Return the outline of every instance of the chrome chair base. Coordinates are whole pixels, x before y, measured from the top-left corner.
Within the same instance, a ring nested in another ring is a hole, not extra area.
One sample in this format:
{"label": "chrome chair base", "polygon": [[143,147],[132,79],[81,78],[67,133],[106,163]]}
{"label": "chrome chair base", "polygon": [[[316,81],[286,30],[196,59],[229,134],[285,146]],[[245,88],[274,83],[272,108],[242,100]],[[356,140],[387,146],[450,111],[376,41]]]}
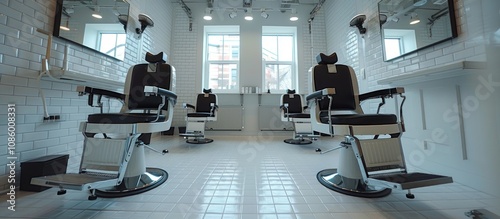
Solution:
{"label": "chrome chair base", "polygon": [[129,177],[125,177],[120,185],[112,187],[105,189],[95,190],[95,194],[97,197],[112,198],[129,196],[139,194],[148,191],[157,187],[164,183],[168,179],[168,174],[165,170],[157,168],[146,168],[146,172],[138,176]]}
{"label": "chrome chair base", "polygon": [[337,169],[326,169],[318,172],[317,177],[318,181],[324,186],[334,191],[344,194],[358,197],[371,198],[378,198],[386,196],[390,194],[392,190],[387,188],[374,188],[376,187],[366,185],[361,179],[353,179],[345,177],[337,173]]}
{"label": "chrome chair base", "polygon": [[312,142],[313,141],[306,139],[302,138],[298,138],[296,139],[285,139],[284,142],[290,144],[302,145],[307,144],[311,144]]}
{"label": "chrome chair base", "polygon": [[187,139],[186,142],[192,144],[203,144],[210,143],[214,141],[213,139],[203,138],[193,138],[191,139]]}

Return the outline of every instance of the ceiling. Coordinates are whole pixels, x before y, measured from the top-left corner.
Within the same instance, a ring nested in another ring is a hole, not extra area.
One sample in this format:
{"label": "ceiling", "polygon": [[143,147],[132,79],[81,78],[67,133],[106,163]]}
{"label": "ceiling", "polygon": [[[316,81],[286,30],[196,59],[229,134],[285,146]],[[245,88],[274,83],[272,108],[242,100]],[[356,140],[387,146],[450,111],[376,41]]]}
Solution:
{"label": "ceiling", "polygon": [[241,8],[264,9],[276,11],[285,10],[303,5],[313,6],[317,4],[320,0],[171,0],[171,2],[179,2],[183,1],[187,6],[191,6],[197,4],[204,4],[208,7],[212,6],[214,8],[221,8],[225,9],[234,8]]}

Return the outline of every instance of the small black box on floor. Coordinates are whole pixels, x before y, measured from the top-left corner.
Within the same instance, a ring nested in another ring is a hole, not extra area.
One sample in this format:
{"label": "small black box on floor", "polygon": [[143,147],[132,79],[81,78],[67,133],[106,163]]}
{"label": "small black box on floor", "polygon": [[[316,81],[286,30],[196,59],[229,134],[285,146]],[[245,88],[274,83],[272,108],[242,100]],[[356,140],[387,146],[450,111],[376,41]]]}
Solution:
{"label": "small black box on floor", "polygon": [[175,130],[175,127],[170,127],[170,129],[166,131],[161,132],[162,135],[173,135]]}
{"label": "small black box on floor", "polygon": [[46,156],[23,162],[21,162],[21,175],[20,190],[27,191],[32,191],[39,192],[47,189],[51,187],[38,186],[36,185],[31,185],[31,179],[34,177],[54,175],[59,174],[66,173],[69,156],[67,153],[62,155],[50,155]]}
{"label": "small black box on floor", "polygon": [[179,134],[184,134],[186,131],[186,127],[178,127]]}

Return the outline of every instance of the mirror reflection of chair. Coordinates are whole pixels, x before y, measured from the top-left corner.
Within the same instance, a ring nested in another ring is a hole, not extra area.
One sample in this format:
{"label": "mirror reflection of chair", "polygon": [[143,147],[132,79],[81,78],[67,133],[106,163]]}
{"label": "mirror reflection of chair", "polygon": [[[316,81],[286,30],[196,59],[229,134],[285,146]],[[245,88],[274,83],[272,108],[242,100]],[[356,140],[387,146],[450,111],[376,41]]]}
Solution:
{"label": "mirror reflection of chair", "polygon": [[[318,181],[327,188],[348,195],[363,197],[382,197],[391,193],[391,189],[408,190],[407,198],[415,198],[410,189],[453,182],[451,177],[422,173],[408,173],[401,142],[401,137],[404,130],[404,123],[402,109],[405,99],[403,95],[404,89],[400,87],[375,91],[359,95],[357,80],[353,69],[349,66],[336,64],[338,56],[334,53],[329,56],[322,54],[317,56],[318,64],[310,69],[311,92],[306,98],[311,108],[311,122],[314,131],[327,134],[344,136],[344,140],[337,149],[341,149],[338,168],[322,170],[317,175]],[[399,105],[399,121],[397,115],[391,114],[379,114],[380,107],[385,104],[385,98],[394,97],[399,95],[402,99]],[[359,102],[376,98],[381,100],[376,114],[364,114]]]}
{"label": "mirror reflection of chair", "polygon": [[[82,95],[88,95],[88,105],[101,107],[101,113],[89,115],[87,121],[80,124],[80,130],[84,136],[84,144],[79,173],[70,173],[34,178],[30,183],[43,186],[59,187],[58,195],[65,194],[67,189],[86,191],[90,192],[89,200],[94,200],[98,197],[119,197],[138,194],[155,188],[167,180],[168,174],[164,169],[146,167],[144,147],[148,148],[158,153],[165,154],[167,150],[160,151],[150,147],[151,133],[164,131],[170,128],[173,116],[173,108],[177,98],[175,91],[175,70],[173,66],[165,63],[167,57],[162,53],[155,55],[147,53],[146,58],[147,64],[138,64],[129,69],[126,80],[124,94],[106,90],[82,86],[78,86],[77,91]],[[120,113],[102,113],[102,97],[119,100],[123,105]]]}
{"label": "mirror reflection of chair", "polygon": [[[188,110],[186,117],[186,132],[180,135],[185,137],[187,143],[197,144],[201,144],[213,142],[213,139],[205,138],[205,126],[206,122],[210,122],[217,121],[217,116],[218,102],[216,94],[211,93],[211,89],[203,89],[203,93],[197,95],[196,104],[195,106],[190,104],[184,103],[182,106]],[[188,112],[193,111],[195,112]]]}
{"label": "mirror reflection of chair", "polygon": [[305,112],[308,107],[303,105],[303,99],[301,95],[295,93],[295,90],[287,90],[287,94],[283,94],[280,101],[281,117],[282,122],[292,122],[294,129],[293,138],[284,140],[285,143],[294,144],[311,144],[312,140],[316,140],[319,136],[314,134],[311,127],[310,118],[310,114]]}

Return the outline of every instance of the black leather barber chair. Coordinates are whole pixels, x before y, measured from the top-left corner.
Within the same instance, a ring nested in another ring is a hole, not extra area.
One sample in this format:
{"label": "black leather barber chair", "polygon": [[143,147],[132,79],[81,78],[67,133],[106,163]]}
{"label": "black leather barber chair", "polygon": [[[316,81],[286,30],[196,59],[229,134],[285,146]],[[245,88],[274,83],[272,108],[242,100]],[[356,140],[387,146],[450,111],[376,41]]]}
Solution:
{"label": "black leather barber chair", "polygon": [[128,72],[125,84],[124,94],[106,90],[80,86],[76,89],[82,95],[88,95],[88,103],[91,107],[96,105],[102,109],[101,97],[116,99],[124,103],[120,113],[101,113],[89,115],[87,121],[80,123],[80,130],[84,136],[84,143],[82,157],[78,173],[69,173],[35,178],[31,179],[31,184],[60,188],[57,194],[66,194],[66,189],[79,190],[85,190],[90,192],[89,200],[94,200],[98,197],[118,197],[138,194],[152,189],[160,185],[167,180],[168,174],[164,169],[146,167],[144,148],[146,147],[163,154],[168,151],[159,151],[148,146],[152,133],[164,131],[170,128],[173,116],[173,108],[177,98],[175,91],[175,71],[174,67],[166,63],[166,56],[162,53],[155,55],[148,53],[146,57],[147,64],[139,64],[131,67]]}
{"label": "black leather barber chair", "polygon": [[285,143],[294,144],[311,144],[312,140],[316,140],[319,136],[314,134],[312,130],[310,119],[310,113],[306,112],[307,106],[303,105],[304,101],[301,95],[295,93],[295,90],[287,90],[287,94],[283,94],[280,101],[281,117],[282,122],[291,122],[294,128],[293,137],[289,139],[284,140]]}
{"label": "black leather barber chair", "polygon": [[[336,64],[338,56],[334,53],[328,56],[323,54],[317,56],[317,65],[311,68],[310,73],[311,92],[306,98],[311,108],[311,123],[314,131],[331,135],[342,135],[345,139],[338,148],[341,150],[338,168],[322,170],[317,174],[317,178],[321,184],[330,189],[344,194],[363,197],[381,197],[390,194],[391,189],[408,190],[407,198],[415,198],[410,189],[449,183],[453,182],[451,177],[417,172],[413,173],[408,173],[401,141],[401,137],[404,131],[404,126],[402,108],[405,100],[404,89],[400,87],[385,89],[371,92],[364,94],[359,94],[356,76],[354,70],[349,66]],[[379,114],[380,107],[385,104],[385,98],[396,97],[402,97],[399,107],[399,116],[392,114]],[[364,114],[359,102],[376,98],[381,100],[376,114]]]}
{"label": "black leather barber chair", "polygon": [[197,95],[196,104],[197,105],[193,105],[185,103],[183,105],[184,108],[188,109],[188,112],[186,116],[186,132],[180,135],[185,137],[187,143],[197,144],[201,144],[213,142],[213,139],[205,138],[205,128],[206,122],[210,122],[217,121],[218,100],[216,94],[211,93],[211,89],[203,89],[203,93]]}

